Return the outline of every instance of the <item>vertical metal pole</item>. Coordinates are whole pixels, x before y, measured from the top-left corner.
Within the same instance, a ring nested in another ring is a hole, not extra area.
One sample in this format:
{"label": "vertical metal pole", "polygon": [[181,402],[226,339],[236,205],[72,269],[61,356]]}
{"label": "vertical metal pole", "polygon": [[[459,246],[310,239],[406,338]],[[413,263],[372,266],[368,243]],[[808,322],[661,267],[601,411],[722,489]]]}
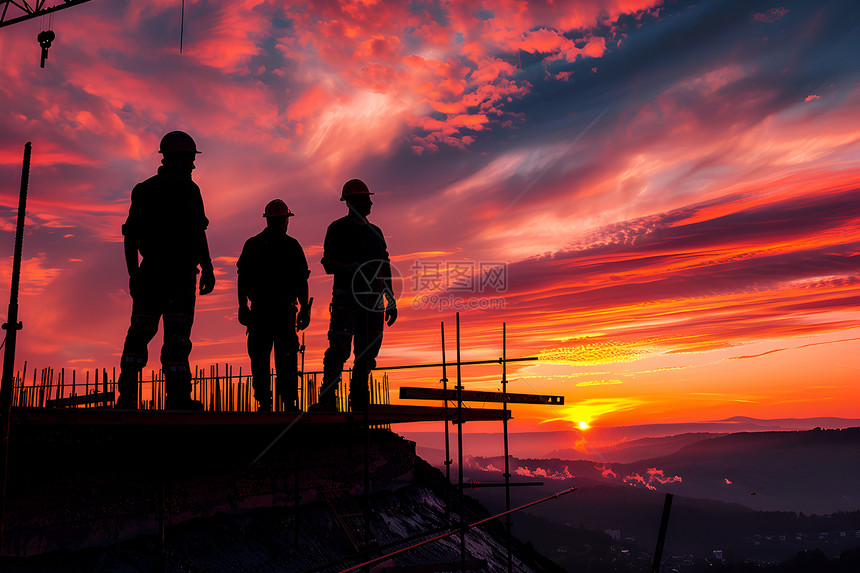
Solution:
{"label": "vertical metal pole", "polygon": [[[502,381],[503,399],[503,429],[504,451],[505,461],[504,470],[506,505],[506,511],[510,512],[511,507],[510,490],[510,477],[508,427],[508,418],[506,364],[506,323],[503,323]],[[511,573],[512,569],[511,538],[511,516],[509,512],[506,517],[507,569],[508,573]]]}
{"label": "vertical metal pole", "polygon": [[[450,455],[450,451],[448,409],[448,401],[447,398],[443,401],[443,419],[445,446],[445,458],[444,462],[446,473],[446,480],[450,485],[450,473],[452,462]],[[441,321],[441,328],[442,356],[442,377],[443,391],[447,392],[447,370],[446,357],[445,340],[444,321]],[[450,520],[450,494],[447,494],[446,505],[446,521]]]}
{"label": "vertical metal pole", "polygon": [[369,465],[370,445],[370,427],[368,417],[368,400],[365,400],[363,417],[364,421],[365,436],[364,449],[364,471],[363,498],[364,528],[364,548],[368,547],[370,540],[370,505],[369,501],[370,489],[370,469]]}
{"label": "vertical metal pole", "polygon": [[184,20],[185,6],[185,2],[186,1],[182,0],[181,5],[181,15],[180,38],[180,46],[179,53],[182,54],[183,45],[184,31]]}
{"label": "vertical metal pole", "polygon": [[23,237],[32,143],[25,143],[19,199],[9,307],[6,322],[1,327],[7,331],[2,378],[0,382],[0,433],[2,433],[2,451],[0,455],[0,511],[0,552],[2,549],[4,522],[6,485],[7,477],[12,393],[14,381],[14,367],[17,333],[23,326],[18,320],[18,299]]}
{"label": "vertical metal pole", "polygon": [[[370,391],[368,385],[372,386],[372,372],[366,369],[367,379],[361,381],[364,386],[364,390],[366,398],[363,401],[363,417],[365,433],[364,456],[364,479],[363,496],[364,528],[364,548],[368,547],[370,540],[370,505],[369,501],[370,489],[370,470],[369,466],[370,444],[370,434],[369,413]],[[364,322],[365,340],[369,340],[369,317],[367,313],[364,313]],[[352,379],[351,377],[350,387],[352,384]]]}
{"label": "vertical metal pole", "polygon": [[652,565],[652,573],[659,573],[666,534],[673,498],[673,494],[667,492],[665,500],[661,521],[659,532]]}
{"label": "vertical metal pole", "polygon": [[306,384],[305,367],[305,352],[306,348],[305,343],[305,333],[302,333],[302,340],[300,348],[301,356],[301,372],[297,404],[296,405],[298,409],[303,411],[307,409],[305,405],[306,404],[305,391]]}
{"label": "vertical metal pole", "polygon": [[458,437],[458,455],[459,515],[460,539],[461,567],[461,572],[465,573],[465,565],[466,555],[465,538],[464,493],[463,447],[462,389],[461,362],[460,327],[460,317],[459,312],[456,315],[456,347],[457,369],[457,415]]}
{"label": "vertical metal pole", "polygon": [[299,540],[299,525],[300,481],[299,476],[300,472],[301,452],[302,445],[304,441],[303,439],[296,439],[294,449],[294,483],[293,516],[293,545],[298,548]]}
{"label": "vertical metal pole", "polygon": [[162,573],[166,571],[166,547],[165,543],[167,514],[166,505],[166,490],[165,479],[162,475],[161,484],[160,509],[159,512],[159,548],[160,552],[159,557],[159,568]]}

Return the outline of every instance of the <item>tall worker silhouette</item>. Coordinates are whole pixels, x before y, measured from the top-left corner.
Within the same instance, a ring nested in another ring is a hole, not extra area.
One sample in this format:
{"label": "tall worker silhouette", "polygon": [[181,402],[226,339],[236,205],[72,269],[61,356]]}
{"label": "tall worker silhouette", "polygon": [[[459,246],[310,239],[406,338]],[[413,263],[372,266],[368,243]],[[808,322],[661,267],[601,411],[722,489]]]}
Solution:
{"label": "tall worker silhouette", "polygon": [[287,234],[289,219],[294,215],[282,199],[274,199],[267,204],[263,215],[266,219],[266,226],[263,231],[247,240],[237,262],[238,278],[239,323],[247,327],[247,347],[251,364],[254,392],[259,411],[267,412],[272,410],[272,396],[270,380],[270,366],[273,349],[276,372],[276,398],[282,402],[284,411],[299,411],[298,388],[297,354],[299,347],[297,332],[310,324],[310,309],[313,299],[308,297],[308,278],[310,273],[304,252],[297,240]]}
{"label": "tall worker silhouette", "polygon": [[376,358],[381,347],[384,322],[391,327],[397,318],[397,308],[392,286],[390,261],[382,231],[367,220],[372,205],[371,194],[365,183],[357,178],[344,183],[341,199],[349,209],[347,215],[330,224],[325,237],[322,264],[327,274],[334,274],[330,324],[328,333],[329,347],[325,353],[323,382],[318,402],[313,409],[319,411],[336,411],[336,388],[353,343],[355,356],[349,390],[349,406],[352,411],[363,410],[369,402],[368,381],[370,371],[376,366]]}
{"label": "tall worker silhouette", "polygon": [[203,409],[202,403],[191,398],[191,375],[188,361],[192,346],[190,335],[193,321],[198,271],[200,273],[199,294],[205,295],[213,291],[215,280],[206,233],[208,223],[199,187],[192,180],[191,175],[198,150],[192,137],[181,131],[172,131],[162,138],[159,151],[163,157],[157,174],[133,187],[128,218],[122,228],[126,263],[129,276],[129,289],[133,302],[131,319],[121,358],[121,372],[118,382],[119,397],[114,407],[132,409],[137,407],[138,376],[148,361],[147,346],[157,332],[159,322],[163,317],[163,344],[160,357],[165,379],[165,409]]}

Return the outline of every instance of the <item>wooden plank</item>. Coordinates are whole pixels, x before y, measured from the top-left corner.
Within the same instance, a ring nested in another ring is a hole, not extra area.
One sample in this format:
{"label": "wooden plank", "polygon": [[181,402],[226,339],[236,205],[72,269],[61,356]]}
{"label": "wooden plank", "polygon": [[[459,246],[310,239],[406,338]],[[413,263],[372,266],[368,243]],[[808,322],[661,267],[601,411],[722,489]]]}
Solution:
{"label": "wooden plank", "polygon": [[[462,401],[534,404],[557,405],[564,405],[564,396],[508,393],[467,390],[461,390]],[[456,390],[449,390],[413,387],[400,387],[400,399],[422,400],[457,401],[458,397]]]}

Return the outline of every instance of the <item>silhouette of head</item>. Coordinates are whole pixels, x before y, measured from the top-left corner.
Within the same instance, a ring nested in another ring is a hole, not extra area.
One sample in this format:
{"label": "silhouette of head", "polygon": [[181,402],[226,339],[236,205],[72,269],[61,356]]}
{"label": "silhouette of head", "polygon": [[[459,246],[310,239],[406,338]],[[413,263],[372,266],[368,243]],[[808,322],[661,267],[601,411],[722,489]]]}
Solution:
{"label": "silhouette of head", "polygon": [[342,191],[341,201],[345,201],[351,212],[366,218],[370,213],[373,202],[370,197],[372,194],[364,182],[358,179],[351,179],[344,184]]}
{"label": "silhouette of head", "polygon": [[266,205],[263,215],[266,219],[268,227],[278,228],[286,231],[290,217],[294,215],[283,200],[279,199],[274,199]]}
{"label": "silhouette of head", "polygon": [[202,153],[197,150],[196,144],[192,137],[183,131],[173,131],[166,134],[162,139],[160,145],[159,152],[163,155],[162,162],[165,166],[189,172],[195,168],[194,163],[197,154]]}

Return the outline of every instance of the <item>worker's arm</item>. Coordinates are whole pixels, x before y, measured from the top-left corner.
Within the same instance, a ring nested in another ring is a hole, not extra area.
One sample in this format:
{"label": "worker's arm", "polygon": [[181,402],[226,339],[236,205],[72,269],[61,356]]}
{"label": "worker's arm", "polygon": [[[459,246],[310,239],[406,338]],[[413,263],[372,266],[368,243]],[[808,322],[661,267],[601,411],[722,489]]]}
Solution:
{"label": "worker's arm", "polygon": [[124,237],[124,249],[126,265],[129,277],[133,277],[137,273],[139,266],[138,249],[134,240],[129,237]]}
{"label": "worker's arm", "polygon": [[379,238],[381,253],[380,257],[383,262],[381,266],[379,275],[382,281],[382,289],[386,299],[386,305],[384,313],[384,320],[389,327],[395,323],[398,313],[397,314],[396,299],[394,293],[392,278],[391,265],[386,243],[383,237],[381,230],[377,228],[377,234]]}
{"label": "worker's arm", "polygon": [[209,249],[207,236],[205,231],[201,231],[199,237],[199,245],[201,274],[199,284],[199,291],[202,296],[208,294],[213,291],[215,284],[214,270]]}
{"label": "worker's arm", "polygon": [[249,255],[247,254],[248,248],[248,243],[246,243],[236,263],[238,276],[237,281],[238,305],[238,322],[244,326],[250,326],[252,319],[252,313],[249,307],[249,268],[247,267]]}
{"label": "worker's arm", "polygon": [[136,281],[139,268],[138,249],[135,241],[131,238],[127,236],[124,239],[124,250],[125,258],[129,279],[129,293],[133,296],[136,289]]}
{"label": "worker's arm", "polygon": [[137,275],[139,270],[139,259],[138,255],[140,245],[138,231],[140,214],[138,186],[132,190],[131,197],[131,204],[129,210],[129,214],[121,229],[124,241],[124,254],[129,280],[129,292],[133,295],[135,291]]}
{"label": "worker's arm", "polygon": [[383,289],[386,299],[386,306],[384,314],[384,320],[389,327],[395,323],[398,313],[397,314],[396,300],[392,284],[390,261],[386,258],[381,271],[381,276],[383,283]]}
{"label": "worker's arm", "polygon": [[201,295],[206,295],[213,291],[215,284],[214,270],[211,258],[206,231],[208,227],[209,221],[205,214],[205,208],[203,204],[202,197],[199,187],[192,182],[193,190],[193,200],[198,206],[200,219],[196,221],[189,221],[189,224],[199,225],[199,232],[196,237],[198,258],[198,263],[201,269],[201,274],[199,282],[199,291]]}
{"label": "worker's arm", "polygon": [[327,230],[324,242],[324,249],[321,263],[326,273],[331,275],[350,274],[354,273],[357,269],[359,265],[355,262],[347,261],[345,256],[343,244],[350,239],[339,235],[343,234],[335,221]]}
{"label": "worker's arm", "polygon": [[246,280],[242,272],[239,270],[237,282],[238,301],[240,309],[243,307],[248,308],[248,296],[246,284]]}
{"label": "worker's arm", "polygon": [[300,331],[308,327],[311,319],[310,314],[312,299],[309,300],[309,295],[308,278],[310,274],[308,267],[306,258],[299,244],[298,251],[300,264],[299,266],[301,278],[297,282],[297,297],[300,308],[297,317],[296,329]]}

